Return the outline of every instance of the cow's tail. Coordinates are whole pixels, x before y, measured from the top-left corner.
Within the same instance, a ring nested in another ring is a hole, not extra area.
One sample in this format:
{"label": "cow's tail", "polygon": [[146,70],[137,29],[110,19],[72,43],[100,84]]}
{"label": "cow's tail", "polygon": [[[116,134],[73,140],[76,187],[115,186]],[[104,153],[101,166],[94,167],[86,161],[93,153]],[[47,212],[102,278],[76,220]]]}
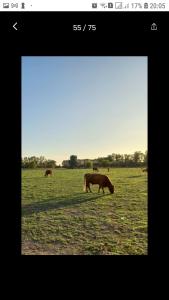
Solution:
{"label": "cow's tail", "polygon": [[86,173],[84,176],[84,182],[83,191],[86,191]]}

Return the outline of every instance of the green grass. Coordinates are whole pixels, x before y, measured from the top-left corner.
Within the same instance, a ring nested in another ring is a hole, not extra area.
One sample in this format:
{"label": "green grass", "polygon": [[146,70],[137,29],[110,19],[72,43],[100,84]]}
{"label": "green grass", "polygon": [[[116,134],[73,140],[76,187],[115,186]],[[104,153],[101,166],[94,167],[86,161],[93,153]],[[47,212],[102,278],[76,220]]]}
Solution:
{"label": "green grass", "polygon": [[91,186],[93,193],[85,193],[83,190],[83,178],[85,173],[92,172],[91,170],[69,170],[59,169],[53,170],[53,177],[44,177],[44,170],[22,170],[22,254],[27,255],[63,255],[67,254],[72,255],[147,255],[147,174],[143,173],[140,168],[114,168],[107,172],[107,169],[100,169],[99,172],[108,176],[115,187],[115,193],[110,195],[108,189],[105,189],[105,195],[97,193],[98,189],[98,185]]}

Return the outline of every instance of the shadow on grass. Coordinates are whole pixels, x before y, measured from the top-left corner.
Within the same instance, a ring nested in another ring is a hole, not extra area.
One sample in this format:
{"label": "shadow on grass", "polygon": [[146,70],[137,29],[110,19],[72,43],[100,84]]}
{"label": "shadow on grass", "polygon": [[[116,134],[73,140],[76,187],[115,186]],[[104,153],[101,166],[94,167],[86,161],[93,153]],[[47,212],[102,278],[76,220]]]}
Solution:
{"label": "shadow on grass", "polygon": [[126,178],[133,178],[142,177],[144,175],[137,175],[133,176],[129,176]]}
{"label": "shadow on grass", "polygon": [[27,180],[37,180],[35,181],[40,180],[42,181],[43,178],[45,183],[46,182],[49,180],[53,181],[52,180],[52,179],[56,180],[58,177],[54,175],[50,176],[49,176],[40,175],[40,176],[25,177],[27,176],[24,177],[23,175],[22,180],[26,181]]}
{"label": "shadow on grass", "polygon": [[22,217],[27,216],[37,212],[42,212],[54,209],[64,208],[65,207],[77,205],[82,203],[90,201],[94,201],[100,198],[110,195],[111,194],[98,194],[94,196],[93,194],[92,194],[79,193],[74,196],[70,195],[71,196],[68,195],[60,197],[56,197],[51,199],[45,199],[38,202],[25,205],[22,206]]}
{"label": "shadow on grass", "polygon": [[42,178],[46,178],[44,179],[49,178],[53,178],[51,177],[46,177],[43,175],[44,176],[40,176],[32,177],[34,176],[30,177],[26,177],[26,175],[24,178],[24,175],[22,179],[27,180],[32,180],[36,179],[37,180],[41,180]]}

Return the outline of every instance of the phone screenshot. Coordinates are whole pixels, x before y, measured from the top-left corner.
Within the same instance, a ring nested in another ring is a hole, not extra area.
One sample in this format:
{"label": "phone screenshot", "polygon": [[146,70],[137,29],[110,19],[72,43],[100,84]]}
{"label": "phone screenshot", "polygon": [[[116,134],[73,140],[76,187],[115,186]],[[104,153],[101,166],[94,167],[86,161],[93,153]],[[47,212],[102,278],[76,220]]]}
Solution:
{"label": "phone screenshot", "polygon": [[164,187],[162,167],[164,163],[164,153],[162,149],[167,108],[165,90],[166,73],[165,69],[168,58],[169,12],[169,3],[165,0],[161,1],[141,0],[137,2],[125,0],[116,2],[84,1],[25,1],[13,2],[0,2],[1,63],[3,72],[1,84],[6,114],[2,115],[2,128],[6,128],[4,143],[8,153],[8,164],[4,156],[3,161],[7,184],[6,191],[13,194],[6,199],[12,225],[10,248],[16,255],[80,255],[147,256],[160,255],[163,242],[163,211]]}

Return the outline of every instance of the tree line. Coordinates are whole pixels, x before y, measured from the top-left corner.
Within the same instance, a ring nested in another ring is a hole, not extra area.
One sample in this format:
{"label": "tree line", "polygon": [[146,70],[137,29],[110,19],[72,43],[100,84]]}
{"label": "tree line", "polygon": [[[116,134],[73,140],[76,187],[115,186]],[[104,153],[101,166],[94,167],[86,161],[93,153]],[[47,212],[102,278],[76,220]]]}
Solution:
{"label": "tree line", "polygon": [[[137,151],[132,154],[123,154],[113,153],[109,155],[106,157],[100,157],[96,159],[89,159],[81,160],[77,158],[77,155],[71,155],[69,160],[66,161],[68,165],[62,167],[71,168],[84,168],[103,167],[107,168],[116,167],[143,167],[147,166],[148,157],[148,153],[147,151],[144,153],[140,151]],[[55,160],[47,159],[43,156],[38,157],[34,156],[30,156],[32,157],[24,157],[22,160],[22,168],[56,168],[60,167],[60,165],[58,166]]]}
{"label": "tree line", "polygon": [[105,157],[100,157],[96,159],[90,160],[85,160],[84,165],[79,165],[78,160],[76,155],[71,155],[69,160],[70,168],[79,168],[84,167],[88,168],[99,167],[106,167],[104,168],[113,167],[143,167],[147,166],[148,158],[148,151],[144,151],[146,152],[144,153],[140,151],[137,151],[132,154],[118,154],[114,153]]}
{"label": "tree line", "polygon": [[22,160],[22,168],[33,168],[31,169],[38,168],[53,168],[57,167],[56,162],[55,160],[47,159],[43,156],[38,157],[34,156],[30,156],[32,157],[24,157]]}

